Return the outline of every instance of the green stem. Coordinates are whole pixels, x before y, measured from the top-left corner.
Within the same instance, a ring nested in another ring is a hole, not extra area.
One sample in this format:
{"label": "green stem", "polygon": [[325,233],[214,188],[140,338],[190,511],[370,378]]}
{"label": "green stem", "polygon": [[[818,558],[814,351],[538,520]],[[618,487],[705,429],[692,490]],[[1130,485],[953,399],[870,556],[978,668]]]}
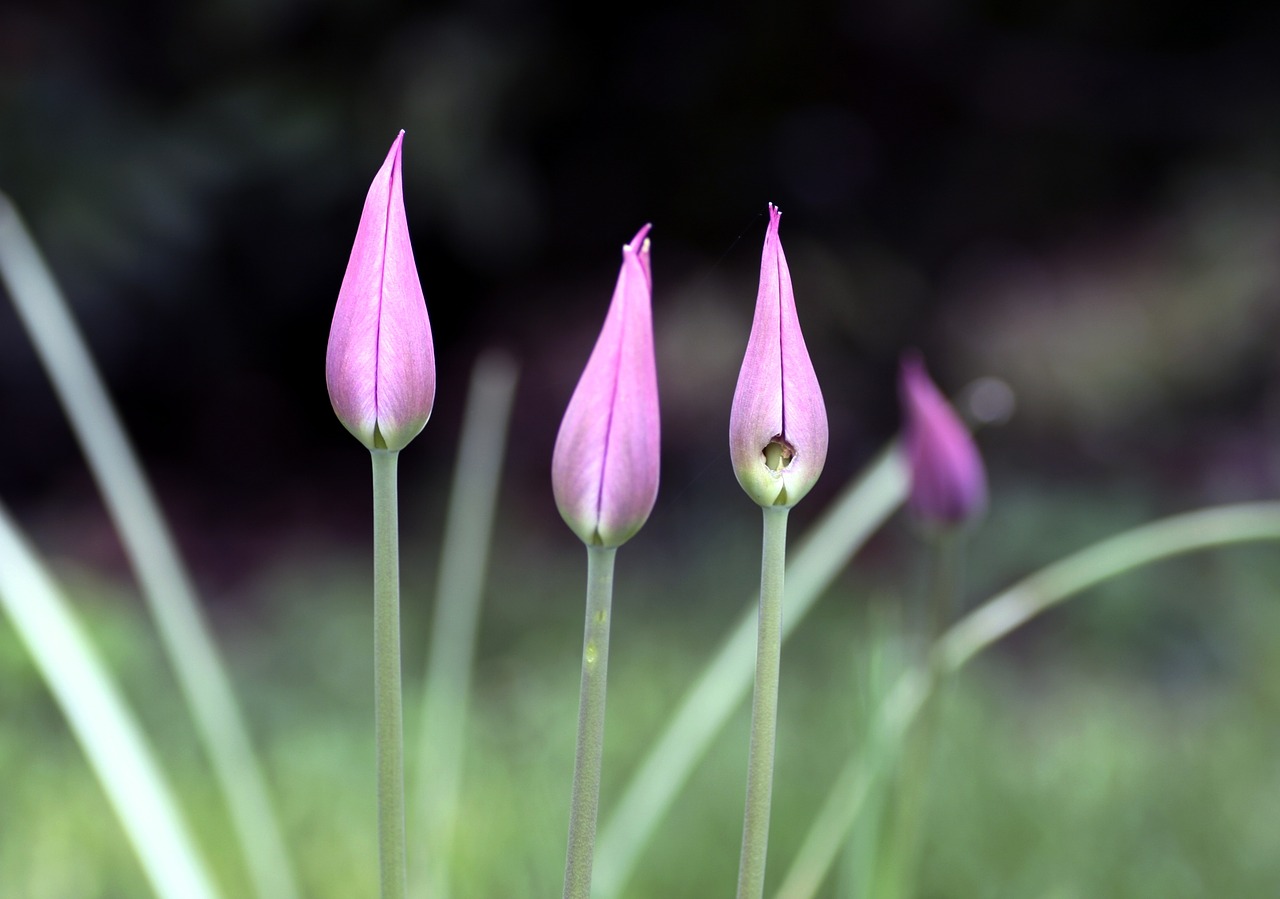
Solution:
{"label": "green stem", "polygon": [[400,647],[397,471],[398,451],[373,449],[372,456],[374,508],[374,646],[378,821],[381,892],[382,899],[404,899],[406,892],[406,866],[403,759],[403,734]]}
{"label": "green stem", "polygon": [[[681,700],[679,706],[634,773],[602,829],[596,859],[595,891],[599,899],[616,899],[631,876],[640,855],[698,762],[747,694],[752,682],[758,622],[758,600],[753,595],[728,635]],[[861,547],[901,503],[906,495],[907,473],[897,442],[891,444],[858,476],[851,480],[796,547],[787,570],[788,595],[781,628],[784,637],[800,622]]]}
{"label": "green stem", "polygon": [[929,646],[942,635],[952,620],[960,604],[963,592],[966,531],[958,531],[938,535],[930,541],[930,557],[929,618],[927,635]]}
{"label": "green stem", "polygon": [[858,819],[872,784],[879,778],[935,686],[935,678],[952,674],[977,654],[1040,613],[1108,579],[1153,562],[1192,551],[1245,542],[1280,539],[1280,502],[1258,502],[1215,507],[1166,518],[1113,536],[1043,568],[982,605],[951,627],[933,646],[930,665],[907,671],[898,681],[876,713],[868,739],[873,749],[849,760],[810,829],[776,897],[780,899],[810,899],[820,887],[845,838]]}
{"label": "green stem", "polygon": [[602,766],[611,606],[616,548],[588,545],[588,578],[577,742],[563,896],[567,899],[590,899],[591,883]]}
{"label": "green stem", "polygon": [[517,382],[517,363],[503,351],[488,351],[475,362],[460,437],[442,547],[418,738],[417,799],[412,808],[423,824],[423,839],[415,841],[415,893],[422,899],[449,899],[452,861],[461,785],[464,773],[464,746],[473,664],[497,497],[512,402]]}
{"label": "green stem", "polygon": [[[903,608],[899,606],[874,605],[865,624],[866,637],[863,643],[865,662],[858,665],[865,670],[865,686],[860,692],[855,731],[861,736],[855,752],[869,752],[875,749],[868,724],[886,695],[892,678],[898,675],[908,663],[904,656]],[[850,837],[841,872],[842,888],[836,890],[835,895],[841,897],[878,897],[878,878],[883,877],[883,851],[886,838],[887,810],[893,797],[890,785],[883,779],[874,784],[865,801],[867,807],[859,826]]]}
{"label": "green stem", "polygon": [[[935,689],[926,697],[917,722],[904,736],[905,744],[901,758],[895,814],[882,872],[884,879],[872,895],[889,899],[911,896],[918,854],[923,810],[928,789],[929,773],[942,701],[940,672],[935,672]],[[930,594],[925,647],[931,646],[942,636],[960,597],[962,586],[964,532],[936,534],[930,541]],[[933,659],[927,654],[918,661],[921,666],[928,666]]]}
{"label": "green stem", "polygon": [[764,890],[776,737],[777,707],[780,667],[787,517],[789,509],[785,507],[764,507],[761,583],[758,622],[756,672],[753,699],[744,824],[737,893],[738,899],[760,899]]}

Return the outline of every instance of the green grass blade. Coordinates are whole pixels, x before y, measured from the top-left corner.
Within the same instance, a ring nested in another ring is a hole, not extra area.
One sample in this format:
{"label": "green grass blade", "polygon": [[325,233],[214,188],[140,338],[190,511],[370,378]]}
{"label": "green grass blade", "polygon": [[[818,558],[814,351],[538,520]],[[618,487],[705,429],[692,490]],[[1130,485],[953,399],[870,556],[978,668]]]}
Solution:
{"label": "green grass blade", "polygon": [[233,689],[192,585],[135,453],[56,282],[11,201],[0,193],[0,273],[19,316],[51,380],[119,534],[224,794],[259,899],[295,899],[298,893],[278,822]]}
{"label": "green grass blade", "polygon": [[0,506],[0,602],[64,714],[103,787],[157,895],[165,899],[214,899],[219,895],[190,838],[170,790],[135,717],[91,645],[73,611],[5,511]]}
{"label": "green grass blade", "polygon": [[510,414],[518,377],[516,363],[508,354],[491,350],[475,362],[461,431],[446,520],[423,693],[416,779],[418,798],[411,811],[423,820],[419,854],[413,859],[419,895],[432,899],[448,899],[451,891],[452,859],[464,758],[463,750],[475,647]]}
{"label": "green grass blade", "polygon": [[942,677],[952,674],[980,652],[1042,612],[1102,582],[1136,568],[1188,552],[1253,541],[1280,540],[1280,502],[1257,502],[1215,507],[1162,519],[1108,538],[1039,570],[986,602],[955,624],[933,645],[931,665],[910,670],[901,677],[874,716],[867,751],[853,757],[838,778],[777,893],[778,899],[808,899],[816,894],[861,811],[870,788],[896,758],[903,738],[937,682],[929,667]]}

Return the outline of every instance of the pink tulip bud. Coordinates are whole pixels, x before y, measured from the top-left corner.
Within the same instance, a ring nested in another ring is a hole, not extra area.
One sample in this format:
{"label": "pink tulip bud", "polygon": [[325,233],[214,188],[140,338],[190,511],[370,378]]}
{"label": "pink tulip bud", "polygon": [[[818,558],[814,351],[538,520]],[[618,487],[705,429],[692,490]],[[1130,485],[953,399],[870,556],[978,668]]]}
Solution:
{"label": "pink tulip bud", "polygon": [[326,361],[327,383],[333,409],[346,428],[369,449],[400,450],[422,430],[432,411],[436,377],[432,335],[406,223],[401,176],[401,147],[404,134],[401,130],[369,189],[332,321]]}
{"label": "pink tulip bud", "polygon": [[813,487],[823,468],[828,446],[828,424],[821,391],[799,325],[789,271],[778,234],[780,211],[770,203],[770,221],[764,243],[759,291],[751,333],[734,395],[730,423],[731,458],[738,481],[751,498],[763,506],[791,507]]}
{"label": "pink tulip bud", "polygon": [[587,544],[617,547],[632,537],[648,518],[656,498],[659,476],[660,437],[658,396],[651,313],[651,281],[647,224],[623,250],[623,263],[603,328],[569,403],[555,443],[552,465],[553,492],[561,515],[575,533]]}
{"label": "pink tulip bud", "polygon": [[908,354],[902,361],[900,390],[905,422],[905,445],[910,476],[909,506],[920,520],[931,526],[946,527],[962,524],[981,514],[985,510],[987,492],[985,472],[980,455],[969,431],[928,376],[922,360],[917,354]]}

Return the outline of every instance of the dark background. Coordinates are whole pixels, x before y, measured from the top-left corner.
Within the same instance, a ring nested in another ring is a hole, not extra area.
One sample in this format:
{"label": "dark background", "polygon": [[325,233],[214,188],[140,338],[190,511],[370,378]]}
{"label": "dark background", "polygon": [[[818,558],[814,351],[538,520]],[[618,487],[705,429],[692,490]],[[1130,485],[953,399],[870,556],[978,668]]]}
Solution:
{"label": "dark background", "polygon": [[[817,507],[897,429],[895,366],[904,347],[920,346],[945,390],[990,373],[1010,382],[1020,401],[1015,421],[983,438],[998,497],[1032,482],[1126,484],[1158,511],[1275,494],[1280,253],[1280,12],[1261,4],[966,3],[920,0],[894,4],[553,6],[499,0],[462,6],[386,2],[10,3],[0,6],[0,185],[23,211],[61,281],[200,577],[233,584],[287,541],[362,546],[368,535],[367,460],[329,410],[322,369],[329,322],[366,189],[398,129],[405,128],[405,199],[441,366],[435,417],[404,457],[405,488],[423,528],[436,529],[471,362],[487,346],[509,349],[522,369],[504,504],[563,541],[547,481],[554,432],[611,294],[622,244],[651,220],[664,430],[663,486],[655,519],[671,534],[740,501],[724,447],[729,403],[751,316],[767,200],[778,204],[803,325],[829,407],[833,446]],[[0,495],[52,547],[109,568],[124,565],[65,423],[11,308],[0,303]]]}
{"label": "dark background", "polygon": [[[989,514],[968,540],[963,609],[1074,550],[1164,514],[1280,493],[1280,7],[1264,3],[948,2],[547,5],[505,0],[442,7],[395,2],[0,0],[0,188],[17,202],[57,274],[133,436],[197,582],[268,769],[308,897],[372,895],[374,872],[369,455],[332,416],[323,378],[328,328],[368,185],[402,127],[407,212],[440,362],[435,415],[400,463],[404,676],[411,741],[436,593],[434,574],[470,369],[493,346],[517,358],[521,375],[478,640],[457,868],[460,897],[553,895],[560,878],[582,636],[582,546],[556,515],[548,478],[555,430],[605,314],[625,242],[650,221],[664,449],[659,502],[618,560],[603,803],[605,814],[758,585],[759,513],[734,481],[726,447],[729,407],[752,316],[768,201],[777,202],[802,324],[829,410],[832,446],[822,480],[789,517],[793,545],[898,428],[896,372],[902,350],[919,347],[945,392],[996,375],[1018,395],[1014,419],[977,434],[993,487]],[[1194,555],[1115,578],[1004,639],[949,689],[921,859],[921,896],[1274,896],[1277,745],[1280,741],[1280,555],[1262,546]],[[114,532],[34,352],[0,289],[0,498],[50,563],[149,732],[230,895],[248,892],[208,771]],[[904,514],[879,531],[786,644],[770,873],[780,878],[879,700],[902,668],[927,588],[923,548]],[[0,621],[0,894],[61,897],[142,895],[143,878],[17,634]],[[647,851],[629,896],[715,896],[734,881],[748,717],[740,707]]]}

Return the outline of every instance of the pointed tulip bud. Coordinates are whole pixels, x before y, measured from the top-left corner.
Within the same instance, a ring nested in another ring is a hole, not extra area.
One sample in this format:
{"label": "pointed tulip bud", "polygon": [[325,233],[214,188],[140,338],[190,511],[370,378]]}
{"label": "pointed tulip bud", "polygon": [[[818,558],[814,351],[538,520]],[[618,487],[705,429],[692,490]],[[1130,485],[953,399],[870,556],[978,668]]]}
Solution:
{"label": "pointed tulip bud", "polygon": [[981,514],[985,508],[987,495],[986,478],[981,458],[970,433],[929,377],[919,355],[910,354],[902,361],[900,390],[904,416],[905,446],[910,477],[909,506],[917,517],[928,526],[946,528],[962,524]]}
{"label": "pointed tulip bud", "polygon": [[791,507],[811,489],[823,469],[828,445],[828,422],[821,392],[799,325],[789,271],[778,234],[780,211],[770,203],[770,221],[764,243],[759,290],[753,325],[732,404],[730,427],[731,458],[738,481],[751,498],[763,506]]}
{"label": "pointed tulip bud", "polygon": [[369,189],[332,321],[326,361],[327,383],[333,409],[346,428],[369,449],[400,450],[422,430],[432,411],[436,377],[432,335],[406,223],[401,176],[401,148],[404,134],[401,130]]}
{"label": "pointed tulip bud", "polygon": [[569,403],[555,443],[552,466],[553,491],[561,516],[586,544],[617,547],[632,537],[648,518],[656,498],[659,475],[660,438],[658,396],[651,313],[651,281],[647,224],[623,250],[623,263],[603,328]]}

